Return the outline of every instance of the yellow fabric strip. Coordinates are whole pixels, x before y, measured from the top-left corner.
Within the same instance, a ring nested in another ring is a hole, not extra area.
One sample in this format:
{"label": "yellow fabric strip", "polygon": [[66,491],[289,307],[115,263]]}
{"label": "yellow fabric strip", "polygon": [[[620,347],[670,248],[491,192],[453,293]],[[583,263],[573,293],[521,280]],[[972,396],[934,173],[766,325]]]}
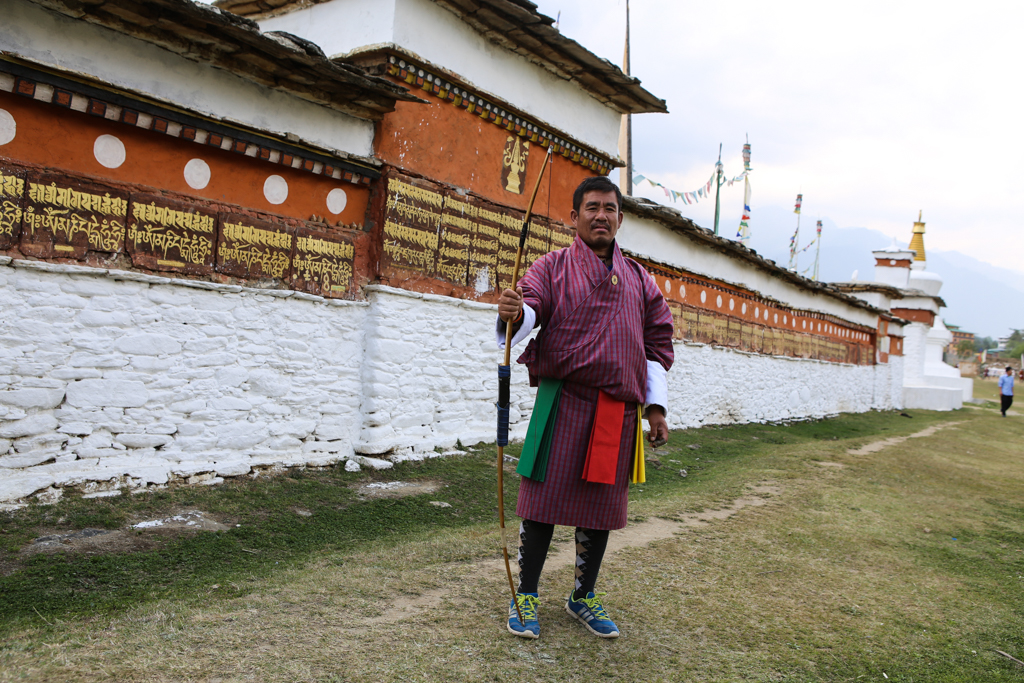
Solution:
{"label": "yellow fabric strip", "polygon": [[642,425],[642,406],[638,403],[637,410],[636,446],[633,461],[632,484],[645,483],[646,479],[645,474],[645,462],[644,443]]}

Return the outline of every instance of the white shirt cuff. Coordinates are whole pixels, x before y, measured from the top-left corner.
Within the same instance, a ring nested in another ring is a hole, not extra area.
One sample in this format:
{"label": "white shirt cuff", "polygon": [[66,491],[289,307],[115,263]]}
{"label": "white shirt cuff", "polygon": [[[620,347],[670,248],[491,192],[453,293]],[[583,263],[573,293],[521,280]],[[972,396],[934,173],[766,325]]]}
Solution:
{"label": "white shirt cuff", "polygon": [[661,364],[655,361],[647,360],[647,379],[645,409],[650,405],[658,405],[665,409],[667,416],[667,407],[668,401],[667,388],[667,372]]}
{"label": "white shirt cuff", "polygon": [[[530,306],[524,303],[523,306],[523,320],[519,330],[512,336],[512,346],[514,346],[529,336],[533,329],[536,323],[536,313]],[[499,316],[496,321],[495,331],[496,335],[496,341],[499,349],[505,349],[506,329],[506,325]]]}

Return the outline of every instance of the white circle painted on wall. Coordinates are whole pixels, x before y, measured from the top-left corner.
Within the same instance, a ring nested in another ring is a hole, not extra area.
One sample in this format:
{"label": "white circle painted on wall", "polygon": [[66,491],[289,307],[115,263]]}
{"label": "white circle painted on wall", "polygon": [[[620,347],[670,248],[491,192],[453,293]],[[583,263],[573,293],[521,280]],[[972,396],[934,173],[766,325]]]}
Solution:
{"label": "white circle painted on wall", "polygon": [[757,307],[755,307],[754,313],[755,319],[758,319],[760,314],[759,308]]}
{"label": "white circle painted on wall", "polygon": [[735,309],[735,303],[734,299],[730,299],[729,302],[729,307],[730,311]]}
{"label": "white circle painted on wall", "polygon": [[778,322],[778,313],[774,314],[773,322],[777,324]]}
{"label": "white circle painted on wall", "polygon": [[97,137],[94,143],[94,155],[97,161],[106,168],[118,168],[123,164],[126,158],[126,151],[123,142],[115,136],[105,134]]}
{"label": "white circle painted on wall", "polygon": [[329,211],[333,214],[339,214],[344,210],[347,205],[347,195],[344,189],[340,188],[335,188],[329,192],[326,200],[326,204]]}
{"label": "white circle painted on wall", "polygon": [[723,303],[722,295],[718,295],[717,297],[716,304],[718,308],[721,308]]}
{"label": "white circle painted on wall", "polygon": [[15,139],[17,126],[14,117],[6,110],[0,108],[0,145],[4,145]]}
{"label": "white circle painted on wall", "polygon": [[702,291],[700,295],[701,304],[702,303],[706,303],[706,297],[707,299],[706,291]]}
{"label": "white circle painted on wall", "polygon": [[188,161],[184,168],[184,179],[189,186],[194,189],[205,189],[211,180],[211,170],[208,164],[202,159],[195,158]]}
{"label": "white circle painted on wall", "polygon": [[747,310],[747,304],[745,303],[743,303],[741,307],[741,312],[742,314],[746,314]]}
{"label": "white circle painted on wall", "polygon": [[679,285],[679,297],[685,299],[686,295],[685,285]]}
{"label": "white circle painted on wall", "polygon": [[266,180],[264,184],[264,195],[268,202],[277,205],[282,203],[288,198],[288,185],[286,180],[282,177],[278,175],[271,175]]}

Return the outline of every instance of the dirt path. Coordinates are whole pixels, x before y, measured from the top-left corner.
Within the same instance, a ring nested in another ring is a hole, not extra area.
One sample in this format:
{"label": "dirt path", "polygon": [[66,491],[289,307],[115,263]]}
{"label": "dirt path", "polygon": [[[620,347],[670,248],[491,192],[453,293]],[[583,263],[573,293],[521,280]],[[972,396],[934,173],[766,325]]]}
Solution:
{"label": "dirt path", "polygon": [[[732,517],[746,508],[764,506],[770,496],[779,495],[782,489],[769,485],[750,486],[750,494],[737,499],[724,508],[685,515],[678,520],[653,518],[641,523],[628,525],[624,532],[610,534],[607,553],[614,554],[624,549],[645,546],[653,542],[670,538],[684,529],[703,526]],[[445,589],[427,590],[418,596],[403,596],[398,598],[380,615],[353,625],[357,628],[383,624],[391,624],[414,617],[426,610],[440,607],[449,592]],[[930,437],[942,429],[952,427],[961,423],[951,421],[933,425],[911,435],[890,438],[869,443],[856,449],[848,449],[847,454],[858,456],[868,455],[902,443],[909,439]],[[500,557],[464,565],[469,571],[464,575],[464,580],[471,581],[505,572],[503,559]],[[576,550],[570,542],[553,547],[545,566],[560,569],[574,564]],[[511,562],[515,573],[515,541],[517,529],[508,529]],[[841,463],[819,463],[826,467],[842,467]]]}
{"label": "dirt path", "polygon": [[[739,498],[724,508],[683,515],[678,521],[661,518],[653,518],[641,523],[628,525],[624,531],[610,534],[606,554],[611,555],[625,549],[645,546],[655,541],[671,538],[683,529],[706,526],[713,522],[725,520],[739,513],[746,508],[764,506],[770,497],[782,493],[779,487],[768,485],[750,486],[750,495]],[[435,589],[426,591],[418,596],[403,596],[398,598],[379,616],[363,620],[352,626],[356,628],[382,624],[390,624],[414,617],[426,610],[440,607],[448,593],[448,589]],[[468,581],[505,573],[504,560],[500,556],[494,559],[463,565],[471,569],[463,578]],[[575,547],[569,542],[553,548],[545,565],[550,568],[572,566],[575,561]],[[508,529],[508,537],[511,545],[515,543],[517,530]],[[510,559],[515,573],[515,547],[510,547]]]}
{"label": "dirt path", "polygon": [[850,455],[866,455],[878,452],[888,447],[900,444],[911,438],[921,438],[931,436],[941,429],[951,427],[960,424],[960,422],[946,422],[933,425],[919,432],[903,437],[894,437],[869,443],[857,449],[850,449],[846,452]]}

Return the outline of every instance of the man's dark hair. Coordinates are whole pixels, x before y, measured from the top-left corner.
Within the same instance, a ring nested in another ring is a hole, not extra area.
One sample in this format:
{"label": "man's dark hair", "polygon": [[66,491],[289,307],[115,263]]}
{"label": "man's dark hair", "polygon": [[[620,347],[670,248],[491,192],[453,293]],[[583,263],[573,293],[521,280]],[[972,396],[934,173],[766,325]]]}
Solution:
{"label": "man's dark hair", "polygon": [[614,191],[620,212],[622,208],[622,196],[619,187],[606,176],[588,177],[576,188],[573,197],[573,210],[578,214],[584,195],[589,192],[601,192],[601,193]]}
{"label": "man's dark hair", "polygon": [[1012,366],[1007,366],[1005,371],[1012,372]]}

